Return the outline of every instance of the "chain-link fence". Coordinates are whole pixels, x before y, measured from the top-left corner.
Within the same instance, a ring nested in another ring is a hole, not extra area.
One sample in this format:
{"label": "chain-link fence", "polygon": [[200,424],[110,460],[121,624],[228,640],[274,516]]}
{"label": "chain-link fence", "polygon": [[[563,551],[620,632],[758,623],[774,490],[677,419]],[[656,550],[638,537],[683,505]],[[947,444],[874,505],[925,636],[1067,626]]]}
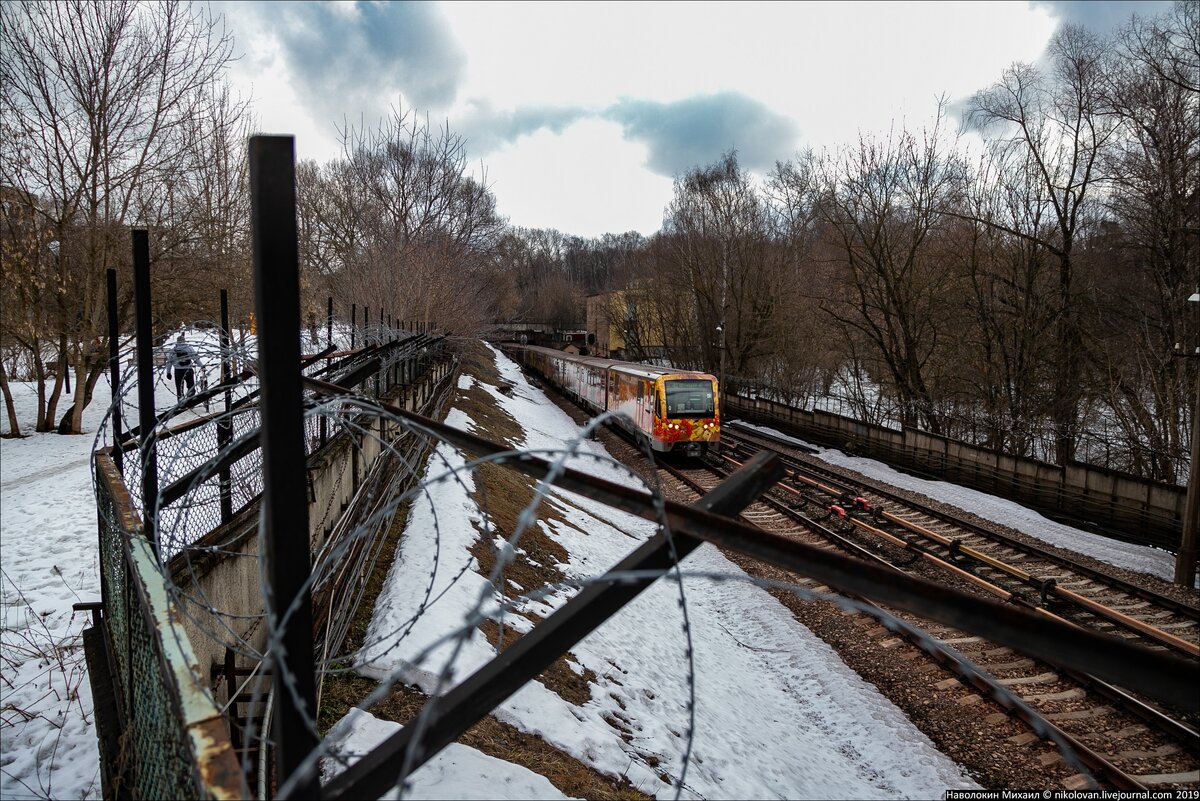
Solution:
{"label": "chain-link fence", "polygon": [[[198,681],[189,644],[171,625],[178,611],[164,588],[158,566],[142,534],[140,520],[111,457],[102,453],[95,458],[95,487],[100,523],[100,561],[104,607],[104,640],[109,659],[115,712],[119,751],[116,762],[103,760],[106,797],[159,798],[209,798],[240,792],[241,776],[229,770],[233,767],[229,751],[196,747],[220,720],[220,713],[206,688]],[[213,786],[212,777],[222,777],[223,786]]]}
{"label": "chain-link fence", "polygon": [[[263,493],[261,415],[253,351],[198,343],[197,370],[224,364],[227,382],[210,382],[201,375],[196,391],[184,395],[157,417],[147,438],[138,426],[116,438],[114,414],[133,420],[138,381],[132,371],[120,385],[98,439],[94,473],[100,533],[104,642],[113,704],[106,728],[119,732],[112,753],[105,754],[105,794],[135,797],[246,797],[246,777],[255,775],[248,755],[267,739],[244,715],[263,712],[262,700],[270,694],[270,672],[260,668],[266,655],[264,613],[255,543],[258,503]],[[309,391],[305,392],[304,449],[308,463],[320,465],[334,450],[350,451],[353,470],[330,469],[332,487],[321,490],[330,500],[312,516],[312,548],[319,553],[335,549],[339,560],[351,565],[379,557],[377,544],[354,537],[348,546],[338,542],[358,526],[351,518],[377,515],[380,503],[415,480],[416,469],[396,470],[363,458],[364,444],[378,430],[373,415],[353,404]],[[304,377],[356,389],[361,397],[397,398],[410,389],[414,406],[429,402],[451,384],[443,337],[376,328],[356,331],[359,347],[347,353],[329,347],[304,359]],[[325,633],[344,637],[348,612],[362,594],[362,579],[343,570],[323,575],[315,591]],[[221,688],[224,672],[206,669],[222,649],[230,654],[230,676],[251,675]],[[427,455],[427,443],[401,443],[395,433],[390,449],[376,447],[376,452],[393,456],[409,447]],[[147,488],[143,483],[150,454],[155,458],[157,485]],[[229,746],[230,723],[244,748],[236,754]],[[215,572],[227,580],[217,591],[204,579]],[[165,369],[155,377],[159,397],[165,396]],[[428,386],[431,365],[439,365],[437,387]],[[147,538],[143,517],[151,516],[154,539]],[[238,718],[238,699],[255,698]],[[235,365],[250,367],[233,376]],[[310,479],[310,505],[316,491]]]}

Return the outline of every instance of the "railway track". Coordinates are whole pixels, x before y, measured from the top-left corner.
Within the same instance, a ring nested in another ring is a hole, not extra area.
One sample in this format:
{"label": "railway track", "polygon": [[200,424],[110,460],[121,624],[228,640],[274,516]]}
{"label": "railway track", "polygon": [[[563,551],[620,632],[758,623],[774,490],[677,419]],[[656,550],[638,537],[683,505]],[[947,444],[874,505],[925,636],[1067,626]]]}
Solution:
{"label": "railway track", "polygon": [[[1178,600],[929,507],[904,499],[874,482],[850,483],[845,476],[805,461],[797,450],[761,434],[731,433],[728,426],[722,436],[735,450],[722,458],[734,467],[743,456],[766,446],[782,454],[790,477],[765,500],[798,511],[810,536],[821,531],[829,545],[947,584],[1027,606],[1035,612],[1196,658],[1200,611]],[[961,632],[934,625],[928,629],[937,639],[960,650],[1084,749],[1080,755],[1101,780],[1119,790],[1155,787],[1193,787],[1200,784],[1200,741],[1193,723],[1090,676],[1060,670]],[[885,630],[875,635],[883,653],[897,645],[896,636]],[[976,680],[958,674],[955,678],[983,690]],[[1067,786],[1078,786],[1082,778],[1069,776]],[[1043,728],[1035,720],[1027,720],[1032,730]]]}
{"label": "railway track", "polygon": [[[827,604],[800,601],[794,593],[774,589],[773,594],[803,622],[838,650],[849,664],[902,707],[939,746],[985,781],[999,786],[1085,788],[1095,779],[1104,788],[1123,790],[1200,788],[1200,740],[1194,723],[1089,676],[1064,671],[968,633],[892,611],[888,613],[902,624],[899,632],[866,613],[842,611]],[[1185,603],[932,508],[922,507],[873,482],[852,482],[843,474],[807,463],[803,454],[787,444],[725,426],[721,465],[695,462],[684,468],[657,463],[659,483],[668,497],[687,502],[714,487],[746,457],[766,446],[782,454],[790,477],[744,512],[741,518],[768,531],[967,590],[1000,598],[1084,626],[1194,657],[1200,611]],[[830,588],[742,556],[725,554],[754,577],[800,585],[822,593]],[[614,457],[649,472],[640,450],[618,431],[603,436]],[[581,421],[588,415],[560,397],[560,406]]]}

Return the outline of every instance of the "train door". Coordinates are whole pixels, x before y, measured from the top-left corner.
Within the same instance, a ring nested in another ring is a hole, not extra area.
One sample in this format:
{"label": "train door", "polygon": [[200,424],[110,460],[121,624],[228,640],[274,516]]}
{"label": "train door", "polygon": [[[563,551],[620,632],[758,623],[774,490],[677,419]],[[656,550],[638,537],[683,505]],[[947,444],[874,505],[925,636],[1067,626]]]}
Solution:
{"label": "train door", "polygon": [[637,414],[637,425],[642,431],[653,432],[652,418],[653,412],[653,400],[652,383],[641,379],[638,383]]}

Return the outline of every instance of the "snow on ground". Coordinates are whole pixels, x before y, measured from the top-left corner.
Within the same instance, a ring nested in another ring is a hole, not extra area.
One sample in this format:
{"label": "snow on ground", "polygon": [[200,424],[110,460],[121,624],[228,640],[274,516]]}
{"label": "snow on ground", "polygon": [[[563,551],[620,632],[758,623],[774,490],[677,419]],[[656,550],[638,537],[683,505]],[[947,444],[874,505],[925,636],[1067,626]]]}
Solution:
{"label": "snow on ground", "polygon": [[[637,788],[653,795],[673,798],[677,781],[690,746],[684,796],[711,798],[940,798],[947,789],[976,786],[884,697],[853,673],[825,643],[795,621],[790,612],[707,544],[687,559],[684,585],[695,670],[695,736],[689,743],[690,682],[679,585],[661,579],[572,650],[574,661],[596,673],[589,702],[577,707],[537,682],[530,682],[495,711],[498,718],[536,735],[600,771],[629,778]],[[468,612],[493,595],[486,579],[466,567],[486,514],[470,497],[474,485],[465,474],[429,485],[428,495],[416,501],[371,624],[362,672],[377,678],[392,672],[431,691],[454,646],[438,638],[463,626]],[[597,577],[653,532],[652,524],[556,489],[545,501],[562,519],[537,524],[568,551],[570,563],[558,566],[574,581]],[[516,385],[509,395],[480,383],[525,430],[523,447],[559,449],[579,436],[579,428],[539,390],[532,388],[509,358],[495,354],[501,376]],[[597,442],[583,441],[569,464],[604,478],[635,484],[625,469],[596,459],[606,454]],[[459,681],[494,655],[493,647],[472,627],[454,663],[454,679]],[[433,454],[426,474],[432,478],[463,466],[463,455],[444,445]],[[562,591],[525,603],[524,610],[544,616],[570,595]],[[462,411],[452,410],[448,422],[459,427],[473,427]],[[523,631],[531,625],[521,615],[507,615],[505,622]],[[436,790],[445,797],[456,797],[457,783]],[[621,721],[627,740],[605,719]]]}
{"label": "snow on ground", "polygon": [[[409,787],[403,797],[417,801],[428,799],[568,799],[544,777],[521,766],[488,756],[473,748],[453,743],[436,755],[409,778]],[[384,740],[402,728],[400,724],[378,719],[367,712],[355,709],[339,722],[329,736],[338,739],[351,761],[363,756]],[[334,764],[324,778],[329,781],[340,772]],[[400,794],[394,790],[381,797],[385,799],[396,799]]]}
{"label": "snow on ground", "polygon": [[[0,656],[3,668],[0,692],[0,796],[7,798],[72,798],[100,796],[98,754],[80,632],[89,625],[89,612],[72,612],[72,603],[100,599],[96,515],[89,460],[94,435],[71,436],[43,433],[20,439],[0,439],[0,620]],[[10,382],[22,430],[32,430],[36,414],[36,392],[31,384]],[[94,432],[104,409],[99,400],[85,411],[84,429]],[[97,386],[97,394],[108,391],[106,382]]]}
{"label": "snow on ground", "polygon": [[948,482],[918,478],[894,469],[883,463],[869,458],[850,456],[838,450],[814,445],[770,428],[740,421],[738,425],[817,450],[817,457],[829,463],[854,471],[896,487],[919,493],[933,500],[951,505],[990,521],[1004,525],[1053,545],[1082,553],[1118,567],[1147,573],[1169,581],[1173,579],[1175,559],[1173,555],[1160,549],[1120,541],[1058,523],[1018,503]]}
{"label": "snow on ground", "polygon": [[[84,412],[84,435],[72,436],[33,432],[36,416],[36,385],[30,382],[9,382],[23,438],[0,440],[0,733],[0,795],[3,799],[100,797],[98,750],[91,707],[91,694],[82,647],[82,630],[90,625],[90,613],[72,611],[73,603],[100,600],[97,520],[90,465],[96,434],[106,413],[111,392],[107,374],[96,385],[93,401]],[[219,362],[215,337],[208,332],[190,331],[188,337],[214,376]],[[160,412],[176,404],[174,385],[157,373],[156,404]],[[136,393],[126,396],[126,416],[136,417]],[[59,401],[59,416],[70,406],[69,397]],[[8,432],[8,417],[1,413],[4,434]]]}

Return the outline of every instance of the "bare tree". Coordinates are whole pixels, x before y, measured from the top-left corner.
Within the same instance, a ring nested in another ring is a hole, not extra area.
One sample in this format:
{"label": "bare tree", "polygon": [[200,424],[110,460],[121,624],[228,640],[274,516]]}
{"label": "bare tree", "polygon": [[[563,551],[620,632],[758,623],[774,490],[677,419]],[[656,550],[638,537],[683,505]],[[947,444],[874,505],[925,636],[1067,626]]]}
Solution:
{"label": "bare tree", "polygon": [[985,159],[971,177],[954,229],[954,258],[962,264],[965,280],[963,304],[968,314],[958,335],[951,342],[951,359],[959,368],[967,409],[975,405],[982,410],[983,444],[1017,455],[1029,455],[1045,419],[1052,411],[1052,397],[1047,388],[1054,383],[1048,367],[1054,359],[1056,257],[1038,239],[1010,235],[1007,230],[1032,231],[1047,235],[1053,224],[1047,212],[1046,188],[1030,161],[1010,152],[1007,156],[1016,162],[993,172],[994,164]]}
{"label": "bare tree", "polygon": [[663,243],[670,255],[666,271],[658,276],[659,286],[675,305],[682,305],[692,316],[690,331],[678,331],[684,342],[698,347],[703,368],[723,375],[744,376],[753,372],[756,361],[776,355],[787,332],[780,327],[779,303],[792,292],[787,282],[795,276],[790,267],[791,252],[773,238],[765,199],[748,174],[739,166],[735,152],[728,152],[716,163],[688,171],[675,180],[674,197],[665,214]]}
{"label": "bare tree", "polygon": [[1116,35],[1102,88],[1104,110],[1116,124],[1115,135],[1103,154],[1102,165],[1110,183],[1104,204],[1112,218],[1105,241],[1108,259],[1122,267],[1104,283],[1108,324],[1100,333],[1099,360],[1107,378],[1107,399],[1129,442],[1147,444],[1145,448],[1131,447],[1129,468],[1169,481],[1178,481],[1177,458],[1186,452],[1191,410],[1195,407],[1194,382],[1187,377],[1188,360],[1173,358],[1173,346],[1198,334],[1186,323],[1190,309],[1186,299],[1200,283],[1197,267],[1200,253],[1200,87],[1200,12],[1195,3],[1178,3],[1172,12],[1153,19],[1135,18]]}
{"label": "bare tree", "polygon": [[788,268],[794,272],[789,295],[780,299],[779,313],[782,327],[789,334],[781,339],[778,354],[764,363],[758,372],[760,378],[786,402],[803,404],[829,392],[833,380],[848,355],[845,349],[830,342],[827,333],[831,321],[820,305],[825,298],[821,289],[834,283],[835,272],[830,259],[821,257],[822,249],[827,247],[831,232],[821,210],[828,166],[822,156],[810,150],[798,154],[795,159],[777,163],[767,187],[773,237],[791,253]]}
{"label": "bare tree", "polygon": [[[217,18],[198,8],[174,0],[141,4],[125,0],[106,2],[36,2],[3,4],[0,38],[0,105],[6,126],[0,152],[0,179],[26,199],[28,212],[41,220],[42,228],[59,246],[56,259],[39,265],[51,299],[45,316],[64,368],[69,364],[76,377],[71,413],[62,420],[62,430],[79,432],[88,394],[106,365],[100,343],[105,332],[105,270],[126,265],[128,241],[125,229],[169,189],[163,185],[182,170],[189,145],[188,130],[231,58],[231,41]],[[57,372],[55,393],[63,382],[65,370]]]}
{"label": "bare tree", "polygon": [[845,330],[866,338],[883,364],[897,399],[903,424],[913,426],[922,423],[935,433],[941,430],[936,394],[929,377],[930,360],[947,334],[955,308],[944,299],[954,280],[954,272],[941,250],[940,212],[960,186],[961,169],[941,135],[942,110],[939,106],[938,123],[920,139],[906,131],[878,140],[862,136],[858,149],[844,152],[828,177],[822,212],[838,242],[842,271],[823,307]]}
{"label": "bare tree", "polygon": [[1013,64],[994,87],[974,95],[970,117],[982,126],[1001,165],[1014,167],[1022,178],[1032,169],[1046,190],[1041,194],[1054,224],[1049,230],[1023,230],[990,221],[1010,234],[1036,243],[1050,252],[1057,262],[1053,414],[1057,461],[1062,465],[1074,458],[1083,396],[1085,353],[1080,306],[1076,283],[1076,245],[1092,218],[1097,184],[1101,178],[1098,160],[1114,129],[1104,110],[1101,91],[1102,49],[1098,41],[1082,28],[1066,25],[1056,34],[1050,45],[1051,68],[1048,74],[1027,64]]}
{"label": "bare tree", "polygon": [[410,112],[397,108],[375,128],[348,125],[343,131],[343,158],[324,165],[300,165],[298,184],[301,245],[306,269],[322,277],[325,288],[344,305],[368,300],[405,319],[436,323],[458,333],[476,333],[491,317],[495,304],[489,289],[493,259],[504,225],[495,208],[495,200],[485,182],[468,175],[465,140],[445,127],[433,130]]}

